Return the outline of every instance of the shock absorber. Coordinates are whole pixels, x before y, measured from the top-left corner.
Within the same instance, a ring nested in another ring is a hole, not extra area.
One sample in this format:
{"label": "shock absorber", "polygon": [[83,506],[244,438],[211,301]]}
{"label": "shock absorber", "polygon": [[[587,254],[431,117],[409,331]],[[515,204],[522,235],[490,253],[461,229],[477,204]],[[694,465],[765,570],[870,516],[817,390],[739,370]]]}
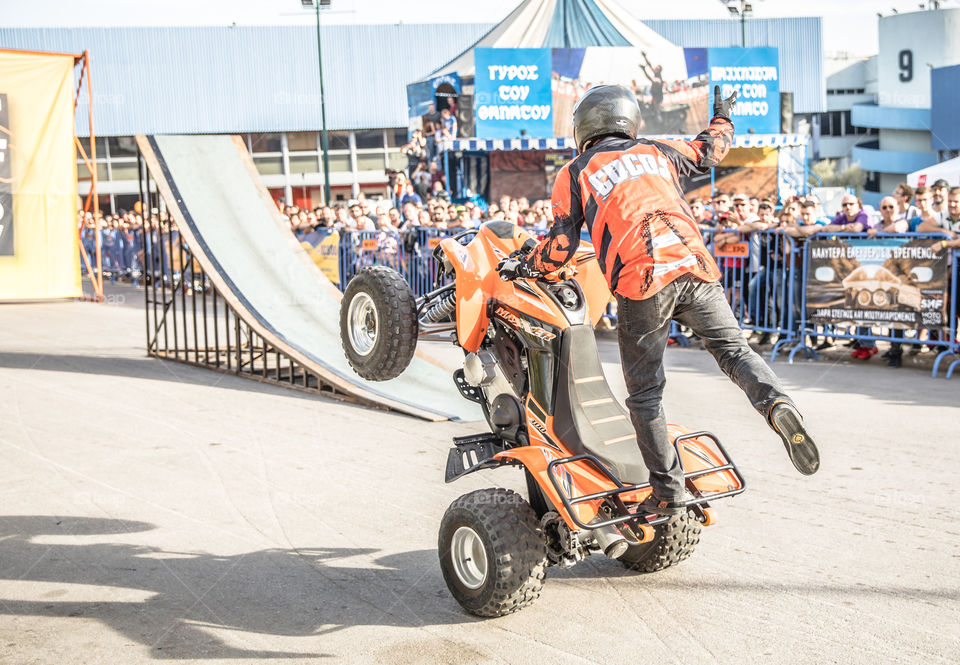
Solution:
{"label": "shock absorber", "polygon": [[447,318],[450,314],[454,312],[456,308],[456,293],[452,291],[441,298],[438,302],[427,309],[423,316],[424,321],[433,323],[440,322]]}

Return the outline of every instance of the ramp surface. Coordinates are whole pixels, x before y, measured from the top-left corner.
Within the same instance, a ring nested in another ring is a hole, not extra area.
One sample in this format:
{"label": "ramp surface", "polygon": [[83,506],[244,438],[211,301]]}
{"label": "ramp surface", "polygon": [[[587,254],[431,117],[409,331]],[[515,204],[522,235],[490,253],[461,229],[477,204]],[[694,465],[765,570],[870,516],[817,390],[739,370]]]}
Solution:
{"label": "ramp surface", "polygon": [[160,135],[136,137],[141,151],[183,237],[216,287],[254,331],[341,391],[362,402],[386,407],[428,419],[482,420],[480,409],[460,396],[451,377],[453,368],[444,368],[418,355],[401,377],[385,382],[367,382],[355,374],[344,357],[339,336],[339,291],[325,278],[290,232],[261,181],[240,138],[220,135]]}

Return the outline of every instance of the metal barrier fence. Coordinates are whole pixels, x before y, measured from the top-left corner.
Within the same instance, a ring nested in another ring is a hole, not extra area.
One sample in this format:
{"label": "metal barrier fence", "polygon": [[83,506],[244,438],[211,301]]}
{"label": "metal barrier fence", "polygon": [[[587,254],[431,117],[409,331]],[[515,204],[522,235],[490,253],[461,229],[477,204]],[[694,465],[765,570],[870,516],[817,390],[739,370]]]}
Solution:
{"label": "metal barrier fence", "polygon": [[438,275],[438,265],[433,256],[434,249],[447,234],[441,230],[430,228],[415,228],[403,233],[384,231],[345,231],[340,233],[339,263],[340,289],[344,289],[352,277],[362,268],[373,265],[383,265],[395,268],[407,281],[418,298],[431,290]]}
{"label": "metal barrier fence", "polygon": [[[912,331],[889,330],[881,326],[846,326],[815,324],[807,319],[806,289],[810,242],[792,238],[777,230],[754,231],[746,234],[721,234],[707,229],[703,234],[707,246],[721,269],[721,282],[728,302],[742,328],[776,337],[769,358],[771,362],[789,348],[788,363],[801,351],[809,358],[818,359],[817,351],[807,344],[807,337],[828,337],[836,339],[855,339],[865,342],[887,341],[903,344],[924,344],[942,349],[934,363],[933,376],[937,376],[941,364],[950,355],[960,355],[957,333],[958,252],[954,252],[951,260],[947,325],[927,339],[906,336]],[[399,271],[407,280],[418,297],[433,289],[439,270],[432,251],[446,234],[436,229],[418,228],[405,234],[380,231],[345,231],[340,236],[339,259],[340,289],[344,288],[359,269],[369,265],[388,265]],[[941,240],[942,234],[877,234],[877,238],[892,236],[899,238]],[[674,322],[669,336],[681,346],[689,346],[689,339]],[[830,239],[867,238],[866,234],[830,234]],[[946,376],[951,377],[960,360],[955,360],[947,367]],[[608,309],[606,317],[614,324],[617,316]],[[822,232],[816,238],[828,237]]]}
{"label": "metal barrier fence", "polygon": [[742,328],[778,337],[771,354],[771,362],[782,347],[798,341],[799,304],[801,285],[795,277],[802,258],[794,239],[774,230],[756,231],[747,234],[723,233],[707,230],[704,234],[705,241],[721,270],[721,283],[730,306]]}

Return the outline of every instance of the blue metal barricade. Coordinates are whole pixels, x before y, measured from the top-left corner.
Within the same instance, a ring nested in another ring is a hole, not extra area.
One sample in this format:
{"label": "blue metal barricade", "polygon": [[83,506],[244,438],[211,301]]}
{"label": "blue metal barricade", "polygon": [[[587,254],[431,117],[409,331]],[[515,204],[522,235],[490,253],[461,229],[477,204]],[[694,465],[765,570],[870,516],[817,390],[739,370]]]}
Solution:
{"label": "blue metal barricade", "polygon": [[[958,331],[958,310],[957,297],[960,290],[960,266],[960,251],[954,250],[952,254],[951,286],[950,291],[950,305],[949,309],[951,320],[950,337],[951,345],[939,354],[935,360],[932,371],[932,376],[936,378],[941,361],[950,355],[960,356],[960,341],[957,337]],[[946,379],[952,378],[954,369],[960,365],[960,359],[956,359],[949,365],[945,374]]]}
{"label": "blue metal barricade", "polygon": [[417,298],[432,290],[438,273],[438,265],[433,256],[433,250],[446,233],[439,229],[415,227],[404,232],[347,230],[340,233],[339,262],[340,288],[345,289],[347,284],[360,269],[374,265],[385,265],[397,270],[406,280]]}
{"label": "blue metal barricade", "polygon": [[777,229],[740,234],[708,230],[703,232],[704,238],[721,271],[721,282],[728,302],[742,328],[778,337],[769,356],[772,362],[784,346],[798,342],[796,276],[801,263],[802,255],[793,239]]}
{"label": "blue metal barricade", "polygon": [[[703,230],[704,241],[721,269],[721,282],[728,302],[742,328],[778,337],[770,353],[771,362],[788,346],[793,346],[787,360],[791,362],[799,351],[816,360],[817,354],[806,342],[807,336],[827,335],[833,338],[896,342],[903,344],[927,344],[941,349],[934,363],[933,376],[937,375],[941,363],[952,355],[960,355],[957,338],[958,252],[953,253],[949,277],[948,320],[931,339],[909,338],[899,331],[889,330],[884,335],[882,326],[860,327],[828,324],[833,330],[820,330],[807,317],[807,287],[811,241],[797,241],[777,229],[725,236],[725,243],[717,243],[718,232],[711,230]],[[361,268],[371,265],[386,265],[400,271],[418,298],[435,288],[439,265],[433,256],[435,247],[447,235],[445,231],[432,228],[415,227],[403,233],[384,231],[345,231],[340,233],[339,264],[341,290]],[[689,340],[675,321],[671,327],[670,338],[682,346],[689,346]],[[906,236],[934,241],[943,238],[937,234],[878,234],[877,238],[893,235],[901,239]],[[829,234],[829,238],[867,238],[866,234]],[[960,360],[956,360],[947,367],[946,376],[951,377]],[[605,318],[615,325],[617,316],[608,308]],[[816,240],[827,237],[822,230]]]}

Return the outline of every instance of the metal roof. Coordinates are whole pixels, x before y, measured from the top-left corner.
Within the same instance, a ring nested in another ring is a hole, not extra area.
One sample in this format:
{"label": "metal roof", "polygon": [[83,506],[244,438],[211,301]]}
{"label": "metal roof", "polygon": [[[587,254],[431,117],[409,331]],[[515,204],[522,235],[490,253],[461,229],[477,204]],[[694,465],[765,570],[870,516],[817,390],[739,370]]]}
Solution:
{"label": "metal roof", "polygon": [[[268,26],[252,27],[0,28],[0,48],[78,53],[86,49],[91,52],[95,129],[102,136],[122,136],[144,133],[200,133],[306,131],[320,128],[319,85],[316,57],[316,29],[312,26]],[[328,129],[337,130],[407,126],[406,86],[451,60],[490,31],[494,24],[404,24],[400,25],[331,25],[322,27],[324,74]],[[746,22],[747,46],[777,46],[780,50],[781,90],[793,91],[795,112],[820,112],[826,110],[820,18],[750,19]],[[722,20],[650,20],[644,24],[677,45],[692,47],[740,46],[740,21]],[[77,134],[86,136],[86,107],[82,105],[77,114]]]}
{"label": "metal roof", "polygon": [[[122,136],[143,133],[194,133],[304,131],[320,129],[319,83],[315,26],[271,26],[263,27],[63,28],[0,28],[0,48],[78,53],[90,50],[94,99],[95,132],[105,136]],[[406,24],[396,25],[322,26],[325,98],[328,129],[364,129],[407,126],[406,85],[450,59],[490,29],[492,24]],[[77,135],[86,136],[86,106],[77,110]]]}

